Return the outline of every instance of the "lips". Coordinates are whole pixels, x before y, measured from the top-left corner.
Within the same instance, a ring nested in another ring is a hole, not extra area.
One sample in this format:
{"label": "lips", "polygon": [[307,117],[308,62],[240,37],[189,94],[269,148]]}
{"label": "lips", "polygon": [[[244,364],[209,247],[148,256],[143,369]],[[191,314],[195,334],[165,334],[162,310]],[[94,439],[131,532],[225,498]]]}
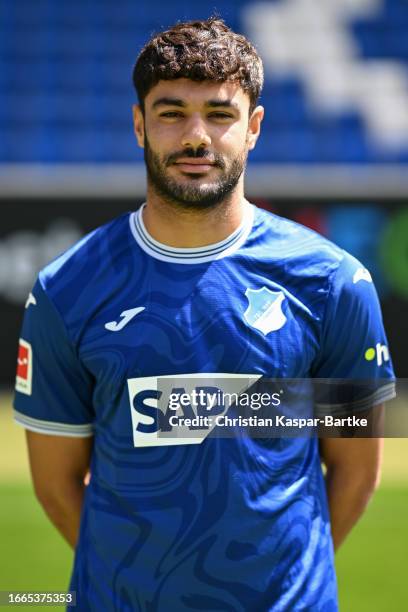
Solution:
{"label": "lips", "polygon": [[175,162],[176,164],[191,165],[215,165],[215,162],[211,161],[206,158],[181,158]]}
{"label": "lips", "polygon": [[205,158],[181,158],[175,162],[179,169],[186,172],[194,173],[205,172],[209,170],[216,165],[215,163]]}

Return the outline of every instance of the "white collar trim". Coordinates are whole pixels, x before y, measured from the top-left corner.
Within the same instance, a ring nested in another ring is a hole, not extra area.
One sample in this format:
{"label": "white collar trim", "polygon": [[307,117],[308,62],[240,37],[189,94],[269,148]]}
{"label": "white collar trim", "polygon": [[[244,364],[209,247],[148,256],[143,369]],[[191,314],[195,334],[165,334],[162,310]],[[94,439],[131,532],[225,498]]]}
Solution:
{"label": "white collar trim", "polygon": [[133,235],[140,248],[149,255],[157,259],[168,262],[184,264],[188,264],[203,263],[222,258],[230,255],[240,248],[247,238],[252,228],[254,216],[254,206],[245,200],[243,220],[240,225],[235,231],[222,241],[201,247],[185,248],[172,247],[164,244],[154,239],[147,231],[143,221],[143,208],[147,205],[144,204],[136,211],[132,213],[129,218],[130,228]]}

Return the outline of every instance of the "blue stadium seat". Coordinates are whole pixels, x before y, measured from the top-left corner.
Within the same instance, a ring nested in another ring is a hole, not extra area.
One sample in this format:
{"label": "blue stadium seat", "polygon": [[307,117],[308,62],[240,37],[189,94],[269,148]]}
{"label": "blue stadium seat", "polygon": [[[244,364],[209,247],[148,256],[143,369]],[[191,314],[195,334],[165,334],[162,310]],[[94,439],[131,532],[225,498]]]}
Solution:
{"label": "blue stadium seat", "polygon": [[[207,2],[196,4],[186,0],[175,0],[171,3],[158,0],[151,0],[142,6],[134,0],[123,0],[119,3],[108,0],[18,0],[0,0],[2,15],[0,23],[0,126],[4,134],[0,144],[0,160],[6,161],[84,162],[129,161],[142,159],[142,153],[135,146],[131,125],[131,106],[136,100],[131,81],[132,67],[138,53],[150,33],[181,19],[203,18],[214,12],[213,4]],[[267,71],[261,102],[266,108],[263,133],[250,158],[256,162],[291,163],[377,163],[408,162],[408,145],[399,149],[382,149],[372,145],[367,130],[358,109],[323,115],[310,101],[304,84],[298,74],[272,75]],[[384,0],[382,8],[371,16],[357,19],[349,26],[363,62],[381,59],[396,61],[408,70],[408,5],[406,0]],[[241,11],[251,0],[220,0],[215,4],[219,12],[235,30],[242,30]],[[270,0],[269,5],[274,2],[283,4],[284,0]]]}

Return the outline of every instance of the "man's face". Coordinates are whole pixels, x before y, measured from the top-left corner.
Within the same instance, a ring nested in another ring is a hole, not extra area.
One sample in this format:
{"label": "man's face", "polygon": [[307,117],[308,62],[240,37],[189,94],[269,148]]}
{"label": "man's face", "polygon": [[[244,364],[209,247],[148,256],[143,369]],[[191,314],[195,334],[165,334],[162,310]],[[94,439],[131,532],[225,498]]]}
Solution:
{"label": "man's face", "polygon": [[202,208],[215,206],[222,201],[234,190],[244,170],[249,149],[255,146],[263,113],[262,107],[258,107],[249,118],[249,98],[237,83],[194,82],[188,79],[178,79],[171,81],[160,81],[145,98],[145,113],[144,118],[138,106],[134,108],[135,129],[139,144],[143,148],[149,181],[154,190],[166,200],[188,208]]}

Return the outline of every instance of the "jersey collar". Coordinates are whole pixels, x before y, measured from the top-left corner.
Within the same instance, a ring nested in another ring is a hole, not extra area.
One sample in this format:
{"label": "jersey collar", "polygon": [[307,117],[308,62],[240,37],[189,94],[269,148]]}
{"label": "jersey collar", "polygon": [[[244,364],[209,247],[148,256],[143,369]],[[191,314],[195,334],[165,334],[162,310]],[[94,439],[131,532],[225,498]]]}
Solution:
{"label": "jersey collar", "polygon": [[240,225],[235,231],[222,241],[201,247],[187,248],[178,248],[169,246],[155,240],[147,231],[143,221],[143,208],[147,205],[144,204],[135,212],[129,216],[130,228],[135,239],[141,249],[151,256],[162,261],[185,264],[203,263],[222,258],[235,252],[246,240],[252,228],[254,216],[254,206],[245,200],[243,220]]}

